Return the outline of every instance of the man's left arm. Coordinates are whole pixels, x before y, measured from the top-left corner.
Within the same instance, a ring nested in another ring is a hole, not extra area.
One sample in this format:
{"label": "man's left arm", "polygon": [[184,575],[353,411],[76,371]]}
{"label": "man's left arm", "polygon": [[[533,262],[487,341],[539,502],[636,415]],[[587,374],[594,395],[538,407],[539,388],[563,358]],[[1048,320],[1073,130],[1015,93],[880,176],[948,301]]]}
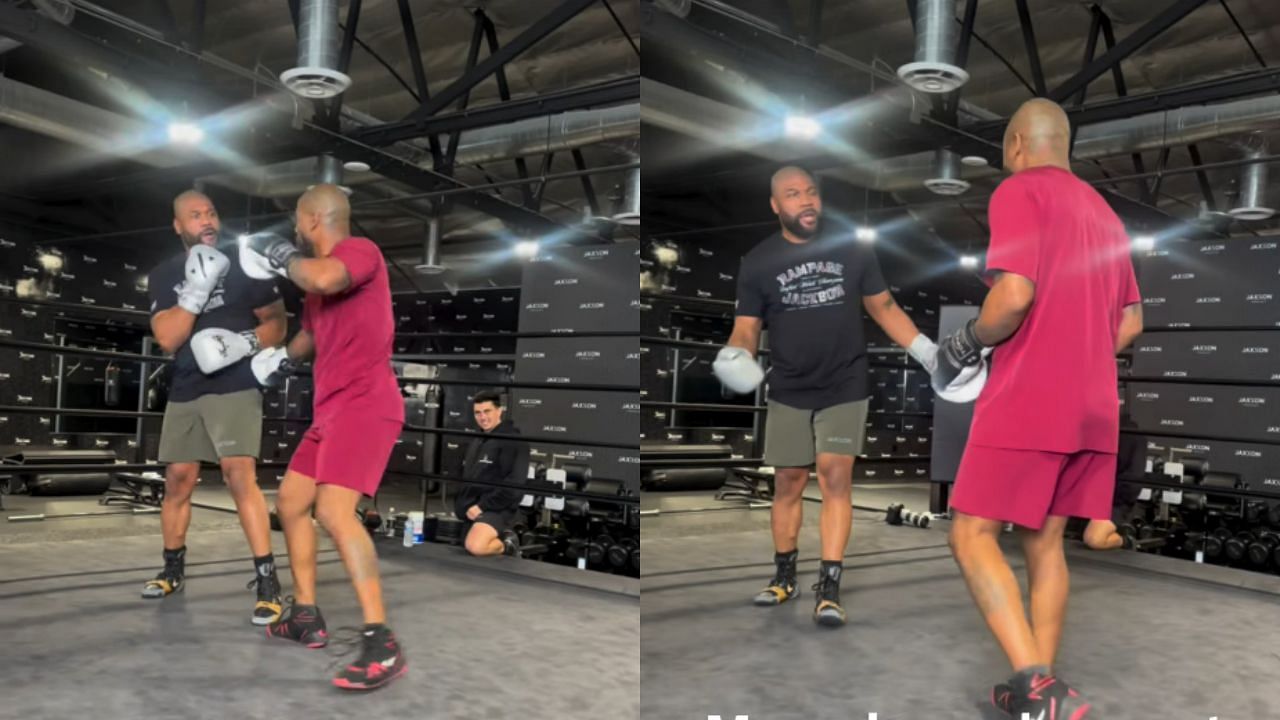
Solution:
{"label": "man's left arm", "polygon": [[[529,450],[526,442],[518,440],[511,440],[508,447],[500,453],[499,460],[503,481],[515,485],[526,485],[529,459]],[[524,494],[522,490],[515,488],[494,488],[492,492],[486,494],[479,504],[482,510],[509,510],[518,506]]]}

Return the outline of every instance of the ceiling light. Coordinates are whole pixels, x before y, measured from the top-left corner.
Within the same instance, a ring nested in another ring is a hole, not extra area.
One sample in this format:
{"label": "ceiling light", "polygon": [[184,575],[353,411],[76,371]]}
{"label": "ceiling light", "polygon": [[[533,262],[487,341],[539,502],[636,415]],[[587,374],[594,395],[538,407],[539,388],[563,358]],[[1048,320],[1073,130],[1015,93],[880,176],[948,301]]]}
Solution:
{"label": "ceiling light", "polygon": [[974,269],[978,267],[978,258],[974,255],[967,254],[960,257],[960,266],[969,269]]}
{"label": "ceiling light", "polygon": [[536,241],[521,241],[515,245],[515,254],[520,257],[528,259],[536,256],[539,249],[539,243]]}
{"label": "ceiling light", "polygon": [[1155,237],[1151,235],[1138,235],[1131,238],[1132,247],[1136,250],[1142,252],[1148,252],[1154,249],[1156,242]]}
{"label": "ceiling light", "polygon": [[878,236],[878,232],[875,228],[867,226],[858,226],[855,231],[855,236],[858,241],[869,243],[875,242]]}
{"label": "ceiling light", "polygon": [[821,132],[822,128],[819,122],[811,117],[804,115],[788,115],[784,122],[785,133],[788,138],[800,140],[814,140]]}
{"label": "ceiling light", "polygon": [[204,138],[204,132],[198,125],[188,122],[173,122],[169,124],[168,133],[170,141],[177,144],[190,145],[194,145],[200,143]]}

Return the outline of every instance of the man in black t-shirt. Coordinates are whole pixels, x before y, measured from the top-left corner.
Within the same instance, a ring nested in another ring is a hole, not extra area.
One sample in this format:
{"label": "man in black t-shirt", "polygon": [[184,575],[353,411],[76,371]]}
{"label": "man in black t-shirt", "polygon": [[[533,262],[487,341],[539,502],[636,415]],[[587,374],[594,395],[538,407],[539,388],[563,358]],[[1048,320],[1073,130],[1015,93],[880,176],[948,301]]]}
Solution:
{"label": "man in black t-shirt", "polygon": [[[467,551],[474,555],[518,554],[518,542],[511,531],[524,493],[518,489],[478,485],[465,485],[455,499],[455,512],[460,519],[472,523],[466,535],[464,544]],[[526,483],[529,463],[529,450],[526,442],[505,438],[486,437],[473,439],[466,450],[462,474],[465,479],[522,485]],[[502,397],[498,392],[484,391],[473,396],[473,415],[482,432],[498,435],[518,435],[519,431],[510,420],[505,418]]]}
{"label": "man in black t-shirt", "polygon": [[752,392],[763,378],[754,360],[762,328],[769,331],[770,366],[764,461],[775,468],[775,487],[771,517],[777,575],[755,599],[757,605],[779,605],[797,594],[796,570],[797,542],[802,520],[802,494],[815,465],[823,500],[821,514],[822,560],[814,618],[820,625],[841,626],[847,620],[838,595],[843,559],[851,528],[851,485],[854,457],[862,451],[868,409],[867,350],[862,324],[863,311],[931,372],[937,346],[920,332],[888,292],[873,251],[845,233],[823,230],[821,197],[813,176],[798,167],[783,167],[771,180],[771,205],[781,224],[780,232],[762,241],[743,258],[739,279],[735,322],[731,337],[712,366],[723,383],[737,392]]}
{"label": "man in black t-shirt", "polygon": [[186,191],[174,200],[174,230],[184,243],[184,251],[154,268],[148,277],[152,332],[161,349],[173,356],[171,387],[161,430],[159,460],[167,465],[161,519],[164,544],[164,569],[144,586],[143,598],[162,598],[184,587],[186,535],[190,522],[192,493],[197,482],[201,462],[218,464],[233,498],[254,557],[256,602],[251,622],[263,626],[278,619],[281,612],[280,588],[271,551],[268,507],[255,477],[262,431],[262,395],[249,363],[255,348],[279,345],[286,335],[285,308],[274,282],[250,279],[242,272],[234,243],[219,245],[220,221],[211,200],[200,192]]}

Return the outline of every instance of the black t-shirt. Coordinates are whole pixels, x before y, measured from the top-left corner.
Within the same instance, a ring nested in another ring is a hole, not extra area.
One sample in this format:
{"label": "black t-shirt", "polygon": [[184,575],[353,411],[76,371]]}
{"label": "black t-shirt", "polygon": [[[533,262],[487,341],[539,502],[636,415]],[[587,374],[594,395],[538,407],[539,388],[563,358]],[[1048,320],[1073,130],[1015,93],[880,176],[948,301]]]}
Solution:
{"label": "black t-shirt", "polygon": [[[230,260],[230,267],[212,294],[204,310],[196,319],[191,335],[208,328],[219,328],[239,332],[256,328],[259,322],[253,311],[270,305],[281,298],[273,280],[262,281],[249,278],[240,268],[237,249],[233,244],[218,247]],[[169,400],[177,402],[187,402],[204,395],[230,393],[258,387],[247,358],[211,375],[203,375],[196,363],[188,341],[176,352],[172,370]],[[180,287],[185,280],[184,270],[187,254],[183,252],[155,267],[148,276],[151,315],[176,307]]]}
{"label": "black t-shirt", "polygon": [[847,233],[825,233],[804,244],[788,242],[780,232],[759,243],[743,258],[738,280],[736,315],[761,318],[768,335],[771,369],[767,379],[769,398],[796,408],[815,410],[867,398],[867,351],[863,325],[863,298],[887,290],[874,253]]}

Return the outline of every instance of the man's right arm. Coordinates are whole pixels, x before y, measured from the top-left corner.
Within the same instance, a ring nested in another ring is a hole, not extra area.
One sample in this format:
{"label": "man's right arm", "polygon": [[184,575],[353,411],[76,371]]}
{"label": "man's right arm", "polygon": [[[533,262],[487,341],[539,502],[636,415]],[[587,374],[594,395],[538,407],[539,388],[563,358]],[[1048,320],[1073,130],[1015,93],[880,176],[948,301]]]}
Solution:
{"label": "man's right arm", "polygon": [[1116,354],[1120,353],[1143,333],[1143,318],[1142,305],[1138,303],[1129,305],[1124,308],[1121,321],[1117,335]]}
{"label": "man's right arm", "polygon": [[182,308],[175,305],[166,310],[158,312],[152,316],[151,321],[152,334],[160,347],[166,354],[174,354],[191,336],[197,316]]}

